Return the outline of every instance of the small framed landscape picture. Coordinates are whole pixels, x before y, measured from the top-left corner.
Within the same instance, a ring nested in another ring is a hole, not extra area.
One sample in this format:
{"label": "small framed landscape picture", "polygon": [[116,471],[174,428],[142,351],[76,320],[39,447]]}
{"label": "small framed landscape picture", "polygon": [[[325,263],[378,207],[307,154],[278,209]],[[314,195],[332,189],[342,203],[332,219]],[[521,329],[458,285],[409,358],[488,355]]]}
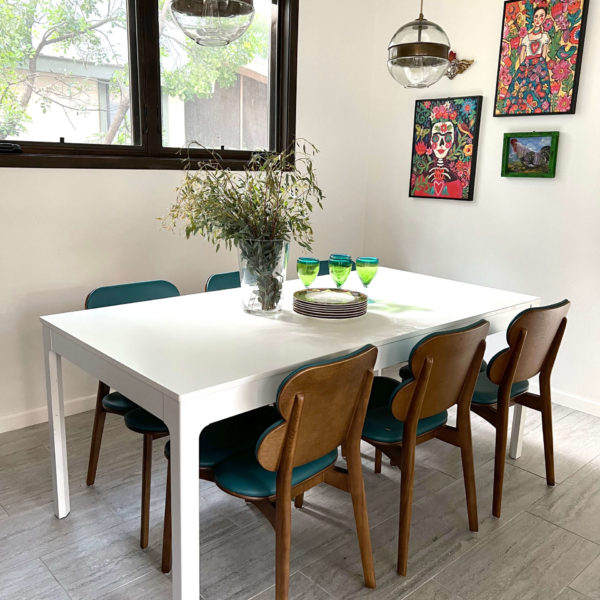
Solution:
{"label": "small framed landscape picture", "polygon": [[555,177],[559,132],[532,132],[510,133],[504,134],[501,175],[505,177],[532,177],[551,178]]}

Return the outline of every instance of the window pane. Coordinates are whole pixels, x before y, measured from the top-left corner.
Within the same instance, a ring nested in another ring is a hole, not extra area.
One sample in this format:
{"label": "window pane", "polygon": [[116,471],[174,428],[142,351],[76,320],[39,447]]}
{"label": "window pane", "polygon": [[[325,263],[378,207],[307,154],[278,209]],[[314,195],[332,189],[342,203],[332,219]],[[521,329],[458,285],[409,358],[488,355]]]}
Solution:
{"label": "window pane", "polygon": [[240,38],[226,47],[205,47],[197,45],[178,28],[165,3],[161,0],[160,23],[161,78],[163,145],[173,147],[201,146],[208,148],[242,150],[269,149],[269,94],[271,18],[272,0],[254,0],[255,17],[248,31]]}
{"label": "window pane", "polygon": [[0,0],[0,139],[10,139],[59,143],[61,137],[66,142],[82,143],[131,144],[127,17],[127,0]]}

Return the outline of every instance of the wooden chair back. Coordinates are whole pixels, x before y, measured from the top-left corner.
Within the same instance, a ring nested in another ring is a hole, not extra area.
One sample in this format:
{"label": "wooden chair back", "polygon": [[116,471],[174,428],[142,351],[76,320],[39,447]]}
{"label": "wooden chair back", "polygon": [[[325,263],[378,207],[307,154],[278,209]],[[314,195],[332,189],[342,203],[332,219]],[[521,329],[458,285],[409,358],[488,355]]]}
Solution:
{"label": "wooden chair back", "polygon": [[406,421],[410,416],[416,421],[443,412],[453,405],[459,403],[470,402],[485,349],[485,341],[489,328],[489,322],[482,320],[470,326],[452,331],[436,333],[425,338],[415,346],[408,361],[414,378],[399,389],[392,402],[392,411],[397,420]]}
{"label": "wooden chair back", "polygon": [[257,445],[257,457],[262,467],[272,472],[278,470],[284,449],[291,454],[286,461],[293,467],[305,464],[325,455],[351,439],[359,443],[373,378],[373,369],[377,355],[377,348],[369,344],[356,352],[328,362],[306,366],[292,373],[282,382],[277,395],[277,406],[283,420],[267,430]]}
{"label": "wooden chair back", "polygon": [[532,378],[544,370],[550,372],[558,352],[566,324],[566,316],[570,307],[570,302],[566,299],[558,303],[552,305],[527,309],[514,318],[507,331],[507,341],[509,347],[497,354],[490,362],[488,369],[488,377],[496,384],[506,383],[509,378],[511,386],[513,381],[522,381]]}

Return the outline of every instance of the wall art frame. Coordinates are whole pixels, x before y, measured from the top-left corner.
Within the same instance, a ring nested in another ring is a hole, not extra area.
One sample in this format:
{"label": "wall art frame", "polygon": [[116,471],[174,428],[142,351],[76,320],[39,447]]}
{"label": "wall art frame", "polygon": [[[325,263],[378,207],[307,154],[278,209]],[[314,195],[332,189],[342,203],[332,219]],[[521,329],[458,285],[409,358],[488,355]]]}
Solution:
{"label": "wall art frame", "polygon": [[450,98],[418,100],[415,103],[409,196],[417,198],[431,198],[472,201],[473,197],[482,102],[483,96],[463,96]]}
{"label": "wall art frame", "polygon": [[504,4],[493,116],[528,116],[544,114],[571,114],[575,113],[586,25],[589,0],[507,0]]}
{"label": "wall art frame", "polygon": [[555,178],[559,134],[558,130],[548,132],[528,132],[504,133],[501,173],[502,177]]}

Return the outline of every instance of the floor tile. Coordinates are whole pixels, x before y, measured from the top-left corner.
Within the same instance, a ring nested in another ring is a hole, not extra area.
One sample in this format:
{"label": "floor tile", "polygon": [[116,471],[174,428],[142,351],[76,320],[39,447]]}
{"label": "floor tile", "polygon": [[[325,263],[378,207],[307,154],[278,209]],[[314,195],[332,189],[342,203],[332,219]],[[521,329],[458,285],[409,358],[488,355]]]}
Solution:
{"label": "floor tile", "polygon": [[406,600],[462,600],[458,595],[450,591],[434,580],[429,581],[408,596],[406,596]]}
{"label": "floor tile", "polygon": [[0,586],[0,600],[70,600],[68,595],[55,579],[41,560],[36,560],[23,563],[17,568],[7,569],[2,569],[2,582]]}
{"label": "floor tile", "polygon": [[[576,411],[572,411],[561,419],[553,421],[555,470],[556,482],[562,482],[600,454],[600,417],[596,417]],[[542,434],[541,429],[535,429],[524,436],[522,456],[518,459],[506,459],[512,464],[536,474],[545,477],[545,466]]]}
{"label": "floor tile", "polygon": [[561,592],[556,598],[556,600],[590,600],[588,597],[570,588],[567,588]]}
{"label": "floor tile", "polygon": [[[307,577],[300,573],[295,573],[290,576],[290,581],[289,600],[331,600],[331,596]],[[251,600],[275,600],[275,586],[250,599]]]}
{"label": "floor tile", "polygon": [[571,582],[569,587],[577,591],[594,600],[600,600],[600,557],[590,564],[575,580]]}
{"label": "floor tile", "polygon": [[600,547],[528,513],[523,513],[477,547],[458,559],[434,578],[445,586],[460,595],[465,600],[480,600],[539,599],[554,598],[577,575],[600,554]]}
{"label": "floor tile", "polygon": [[582,468],[533,505],[529,512],[539,516],[552,523],[579,535],[587,539],[600,544],[600,464],[593,462]]}
{"label": "floor tile", "polygon": [[98,597],[98,600],[169,600],[172,587],[170,575],[163,574],[159,571],[146,574],[125,584],[118,588]]}

